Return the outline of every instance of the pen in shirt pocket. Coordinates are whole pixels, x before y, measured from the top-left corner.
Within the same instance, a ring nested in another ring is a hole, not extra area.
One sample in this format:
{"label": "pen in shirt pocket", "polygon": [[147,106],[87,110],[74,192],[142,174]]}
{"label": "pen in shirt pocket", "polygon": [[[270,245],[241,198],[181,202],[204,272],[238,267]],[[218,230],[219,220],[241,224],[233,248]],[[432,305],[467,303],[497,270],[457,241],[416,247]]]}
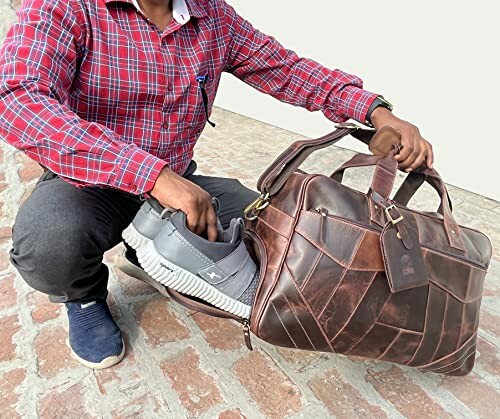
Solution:
{"label": "pen in shirt pocket", "polygon": [[216,124],[211,121],[210,121],[209,117],[208,102],[208,96],[206,91],[205,86],[209,79],[209,75],[207,74],[205,75],[199,75],[195,78],[199,86],[202,97],[205,113],[206,119],[209,124],[213,127],[217,126],[216,125]]}

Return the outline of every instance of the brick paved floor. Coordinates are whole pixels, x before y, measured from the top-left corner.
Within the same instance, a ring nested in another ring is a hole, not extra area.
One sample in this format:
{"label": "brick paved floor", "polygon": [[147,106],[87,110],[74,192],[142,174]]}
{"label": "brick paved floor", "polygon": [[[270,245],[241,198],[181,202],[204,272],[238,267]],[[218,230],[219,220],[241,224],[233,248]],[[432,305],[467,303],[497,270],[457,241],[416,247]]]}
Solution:
{"label": "brick paved floor", "polygon": [[[500,203],[450,186],[458,220],[488,233],[493,240],[495,255],[487,280],[481,320],[478,361],[472,374],[465,378],[447,378],[433,374],[426,374],[382,362],[365,361],[347,357],[279,349],[253,339],[255,350],[249,353],[244,344],[240,325],[189,312],[112,267],[111,258],[119,249],[114,249],[105,256],[110,269],[110,300],[114,315],[127,338],[128,352],[124,361],[113,369],[97,372],[81,367],[72,359],[66,346],[66,319],[60,306],[50,304],[45,296],[30,289],[9,265],[10,227],[20,204],[29,195],[40,172],[38,166],[10,147],[1,144],[0,152],[0,418],[55,418],[182,418],[186,417],[221,418],[299,417],[303,418],[342,417],[433,418],[437,417],[496,418],[500,402],[500,305]],[[273,158],[299,136],[231,113],[216,109],[213,118],[218,124],[216,129],[207,128],[197,150],[196,156],[201,171],[206,174],[236,177],[253,188],[256,178]],[[317,153],[305,166],[306,170],[327,173],[351,156],[353,152],[337,148]],[[362,189],[369,188],[370,171],[359,170],[349,173],[347,183]],[[419,193],[419,204],[426,209],[437,207],[437,199],[429,188]]]}

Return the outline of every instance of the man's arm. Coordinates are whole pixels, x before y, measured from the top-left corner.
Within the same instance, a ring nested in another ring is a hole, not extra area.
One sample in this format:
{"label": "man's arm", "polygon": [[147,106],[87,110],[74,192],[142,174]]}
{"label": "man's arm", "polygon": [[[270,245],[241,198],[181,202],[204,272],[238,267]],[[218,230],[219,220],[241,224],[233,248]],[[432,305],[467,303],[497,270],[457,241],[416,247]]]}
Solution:
{"label": "man's arm", "polygon": [[52,171],[78,184],[108,186],[137,194],[151,190],[157,177],[166,163],[133,144],[124,143],[116,133],[102,125],[83,120],[63,104],[73,81],[79,56],[85,47],[84,18],[78,3],[73,1],[45,0],[25,1],[18,13],[18,22],[9,31],[0,52],[0,137]]}
{"label": "man's arm", "polygon": [[367,118],[368,110],[378,95],[364,90],[361,79],[340,70],[331,70],[312,60],[300,57],[294,52],[286,49],[275,39],[258,31],[247,21],[237,14],[233,8],[221,0],[224,18],[231,32],[231,43],[228,50],[229,54],[226,70],[255,88],[284,102],[303,107],[311,111],[322,111],[326,117],[335,122],[342,122],[350,118],[354,119],[362,123],[371,122],[376,129],[386,125],[391,126],[402,134],[402,152],[396,156],[403,170],[412,171],[426,160],[428,166],[432,167],[433,159],[432,148],[428,142],[423,139],[415,126],[398,118],[386,109],[378,108],[371,114],[370,122]]}

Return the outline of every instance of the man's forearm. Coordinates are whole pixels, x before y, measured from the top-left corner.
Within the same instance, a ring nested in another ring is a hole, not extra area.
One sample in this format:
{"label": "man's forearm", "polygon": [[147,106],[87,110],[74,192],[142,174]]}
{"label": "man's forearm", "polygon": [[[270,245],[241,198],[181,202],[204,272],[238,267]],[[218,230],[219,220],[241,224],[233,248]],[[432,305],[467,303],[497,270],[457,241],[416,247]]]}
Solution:
{"label": "man's forearm", "polygon": [[15,84],[11,81],[4,78],[0,83],[0,136],[6,141],[55,173],[78,184],[108,186],[129,192],[138,194],[152,189],[157,176],[166,163],[133,144],[123,143],[118,135],[100,124],[84,121],[56,100],[49,97],[50,92],[40,85],[28,82]]}

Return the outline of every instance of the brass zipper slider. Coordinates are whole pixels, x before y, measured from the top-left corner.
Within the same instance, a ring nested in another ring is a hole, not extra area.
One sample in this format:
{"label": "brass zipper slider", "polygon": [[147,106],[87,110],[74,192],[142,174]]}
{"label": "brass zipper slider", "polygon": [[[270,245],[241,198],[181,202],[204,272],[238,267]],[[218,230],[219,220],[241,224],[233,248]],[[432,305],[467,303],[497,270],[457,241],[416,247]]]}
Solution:
{"label": "brass zipper slider", "polygon": [[253,351],[253,348],[251,343],[251,339],[249,322],[246,320],[242,323],[243,325],[243,331],[244,335],[245,343],[247,347],[250,351]]}

